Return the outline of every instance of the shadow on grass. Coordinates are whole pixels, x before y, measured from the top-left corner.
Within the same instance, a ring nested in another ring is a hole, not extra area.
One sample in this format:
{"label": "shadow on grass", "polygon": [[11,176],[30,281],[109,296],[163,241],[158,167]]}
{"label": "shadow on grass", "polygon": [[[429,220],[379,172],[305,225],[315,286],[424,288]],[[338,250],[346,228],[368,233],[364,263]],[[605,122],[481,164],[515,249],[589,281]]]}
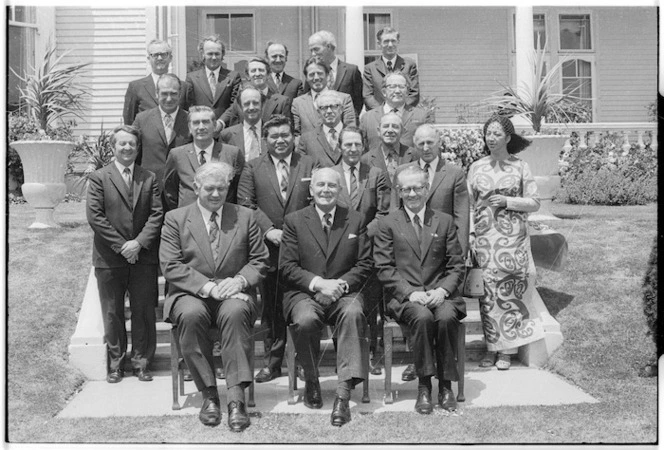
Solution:
{"label": "shadow on grass", "polygon": [[544,287],[538,287],[537,290],[540,295],[550,314],[555,318],[557,314],[569,305],[574,300],[574,296]]}
{"label": "shadow on grass", "polygon": [[89,224],[86,222],[58,222],[59,225],[63,228],[68,228],[72,229],[81,227],[82,226],[86,226]]}
{"label": "shadow on grass", "polygon": [[556,217],[560,219],[572,220],[576,220],[581,219],[582,215],[580,214],[570,214],[560,213],[556,213],[555,216]]}

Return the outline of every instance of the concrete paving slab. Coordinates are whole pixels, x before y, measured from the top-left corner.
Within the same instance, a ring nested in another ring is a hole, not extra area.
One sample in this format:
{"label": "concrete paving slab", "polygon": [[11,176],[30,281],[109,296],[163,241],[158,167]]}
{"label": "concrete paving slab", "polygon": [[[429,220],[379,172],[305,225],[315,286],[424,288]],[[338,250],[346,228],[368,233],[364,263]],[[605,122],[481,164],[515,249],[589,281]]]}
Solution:
{"label": "concrete paving slab", "polygon": [[[156,372],[153,382],[139,382],[136,377],[129,376],[117,384],[110,384],[103,381],[88,381],[57,416],[65,418],[87,417],[187,415],[198,414],[202,403],[202,396],[196,390],[193,382],[185,382],[185,396],[180,396],[181,410],[172,410],[170,372]],[[478,407],[544,405],[555,405],[598,402],[594,398],[557,376],[549,372],[516,364],[508,371],[479,368],[477,363],[468,363],[466,367],[465,386],[466,402],[459,404],[459,412]],[[296,405],[288,405],[288,377],[284,376],[269,382],[255,385],[256,408],[248,408],[250,413],[331,414],[337,380],[332,370],[322,372],[320,379],[324,404],[321,410],[312,410],[305,407],[301,398]],[[384,405],[384,376],[371,376],[369,388],[371,403],[361,404],[362,385],[353,390],[350,405],[353,414],[379,413],[393,411],[413,411],[417,392],[417,381],[401,382],[401,373],[406,366],[394,366],[392,372],[392,388],[395,394],[395,402],[390,405]],[[225,382],[219,379],[219,391],[223,404],[225,396]],[[437,396],[437,383],[434,378],[434,400]],[[304,386],[304,382],[298,381],[300,395]],[[457,386],[453,382],[453,391],[457,393]]]}

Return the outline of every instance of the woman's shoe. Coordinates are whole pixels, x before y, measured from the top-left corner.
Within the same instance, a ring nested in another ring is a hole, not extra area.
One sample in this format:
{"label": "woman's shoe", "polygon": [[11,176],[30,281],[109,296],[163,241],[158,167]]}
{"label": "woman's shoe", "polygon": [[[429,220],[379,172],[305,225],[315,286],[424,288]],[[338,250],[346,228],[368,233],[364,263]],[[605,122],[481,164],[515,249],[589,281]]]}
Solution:
{"label": "woman's shoe", "polygon": [[479,363],[479,367],[486,368],[493,366],[496,361],[496,353],[494,352],[487,352],[483,357]]}
{"label": "woman's shoe", "polygon": [[507,370],[510,368],[511,364],[511,356],[507,354],[498,353],[497,358],[495,365],[496,366],[498,370]]}

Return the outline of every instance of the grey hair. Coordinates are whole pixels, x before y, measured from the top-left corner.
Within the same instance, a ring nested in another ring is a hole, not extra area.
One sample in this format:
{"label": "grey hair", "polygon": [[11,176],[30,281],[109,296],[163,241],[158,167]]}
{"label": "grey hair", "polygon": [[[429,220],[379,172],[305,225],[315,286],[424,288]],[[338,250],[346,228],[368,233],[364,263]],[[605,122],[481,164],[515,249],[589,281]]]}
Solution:
{"label": "grey hair", "polygon": [[230,164],[219,161],[211,161],[202,165],[195,171],[194,182],[199,189],[202,185],[204,180],[212,175],[221,174],[229,185],[234,175],[234,168]]}

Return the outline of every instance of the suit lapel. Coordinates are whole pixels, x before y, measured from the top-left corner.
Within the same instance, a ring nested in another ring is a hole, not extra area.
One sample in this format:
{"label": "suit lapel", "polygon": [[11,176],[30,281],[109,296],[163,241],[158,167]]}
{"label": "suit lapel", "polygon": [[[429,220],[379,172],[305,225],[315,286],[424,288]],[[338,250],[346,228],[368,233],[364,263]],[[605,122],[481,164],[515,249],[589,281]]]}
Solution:
{"label": "suit lapel", "polygon": [[338,202],[341,204],[345,205],[349,208],[352,208],[350,196],[350,191],[349,187],[346,182],[345,174],[342,166],[343,165],[339,164],[331,167],[340,174],[341,180],[341,189],[339,193],[339,197]]}
{"label": "suit lapel", "polygon": [[[276,197],[281,204],[285,206],[281,192],[278,179],[276,172],[276,167],[273,162],[269,154],[265,154],[263,162],[264,173],[270,181],[270,183],[275,191]],[[293,160],[291,157],[291,164]],[[293,171],[291,169],[291,176]]]}
{"label": "suit lapel", "polygon": [[114,184],[128,208],[133,209],[133,205],[129,202],[128,191],[127,186],[122,176],[118,170],[114,163],[108,165],[108,171],[111,182]]}
{"label": "suit lapel", "polygon": [[437,166],[428,196],[427,203],[431,197],[441,183],[443,179],[446,174],[446,166],[442,158],[443,157],[439,157],[438,165]]}
{"label": "suit lapel", "polygon": [[358,210],[362,200],[364,191],[367,185],[369,178],[370,167],[365,164],[360,163],[359,166],[358,195],[357,193],[358,203]]}
{"label": "suit lapel", "polygon": [[[215,92],[214,98],[212,103],[214,106],[226,88],[229,82],[229,78],[228,77],[221,81],[222,82],[217,82]],[[221,73],[220,71],[220,75],[221,77]]]}
{"label": "suit lapel", "polygon": [[[157,131],[164,144],[168,145],[169,143],[167,139],[163,122],[161,119],[161,111],[159,108],[155,108],[153,112],[152,119],[152,125]],[[175,134],[174,132],[172,138]]]}
{"label": "suit lapel", "polygon": [[327,246],[326,237],[321,224],[320,219],[314,206],[308,206],[304,213],[306,223],[314,239],[319,246],[322,252],[327,255]]}
{"label": "suit lapel", "polygon": [[409,125],[413,115],[413,111],[412,108],[405,107],[402,116],[403,129],[407,128],[408,124]]}
{"label": "suit lapel", "polygon": [[334,83],[332,89],[337,91],[340,89],[338,89],[344,76],[345,76],[346,68],[345,64],[340,61],[339,60],[337,67],[337,71]]}
{"label": "suit lapel", "polygon": [[237,217],[235,209],[234,209],[227,204],[222,210],[221,223],[218,246],[218,261],[215,269],[221,267],[227,255],[234,237],[237,232],[236,221],[237,223]]}
{"label": "suit lapel", "polygon": [[264,104],[262,114],[262,123],[266,123],[269,119],[270,117],[273,113],[276,107],[276,100],[271,97],[267,97],[266,99],[265,97]]}
{"label": "suit lapel", "polygon": [[430,209],[426,209],[424,222],[422,230],[422,240],[421,245],[422,259],[423,261],[426,257],[430,248],[434,235],[438,228],[439,222],[439,217],[434,215]]}
{"label": "suit lapel", "polygon": [[313,95],[313,91],[309,91],[307,100],[306,104],[309,111],[305,111],[305,114],[301,114],[301,117],[308,117],[312,124],[314,129],[318,129],[322,127],[322,120],[316,110],[314,103]]}
{"label": "suit lapel", "polygon": [[342,208],[338,206],[335,212],[335,216],[333,222],[327,247],[326,255],[326,259],[329,260],[334,251],[339,244],[344,235],[347,228],[347,210]]}
{"label": "suit lapel", "polygon": [[384,77],[387,72],[387,68],[384,61],[382,57],[380,57],[376,60],[376,64],[375,66],[378,72]]}
{"label": "suit lapel", "polygon": [[403,67],[405,66],[405,60],[399,55],[397,55],[397,57],[395,61],[395,65],[394,70],[397,71],[401,72]]}
{"label": "suit lapel", "polygon": [[174,131],[169,144],[173,142],[176,136],[182,136],[186,137],[189,133],[187,121],[187,116],[183,109],[179,107],[174,123],[174,128],[173,126]]}
{"label": "suit lapel", "polygon": [[401,230],[402,235],[414,251],[417,257],[421,259],[421,248],[416,235],[413,224],[412,224],[404,206],[401,210],[402,214],[397,217],[397,222]]}
{"label": "suit lapel", "polygon": [[214,104],[212,92],[206,74],[205,68],[202,68],[196,75],[197,81],[199,86],[205,94],[210,102]]}
{"label": "suit lapel", "polygon": [[285,205],[289,202],[293,191],[298,179],[299,179],[301,166],[298,163],[300,158],[299,155],[293,152],[291,158],[289,169],[289,176],[287,192],[286,200]]}
{"label": "suit lapel", "polygon": [[199,166],[199,163],[196,156],[196,153],[193,142],[192,144],[188,144],[187,151],[186,153],[191,166],[194,173]]}
{"label": "suit lapel", "polygon": [[145,177],[145,173],[141,167],[135,164],[134,169],[134,174],[132,182],[132,199],[133,203],[132,208],[135,209],[137,203],[141,192]]}
{"label": "suit lapel", "polygon": [[329,158],[333,165],[335,165],[339,162],[340,156],[340,152],[337,150],[332,148],[326,138],[323,127],[320,127],[317,135],[319,143],[322,147]]}
{"label": "suit lapel", "polygon": [[197,203],[193,203],[189,208],[187,221],[187,225],[194,240],[200,249],[206,262],[213,272],[215,266],[212,251],[207,230],[201,213],[198,208]]}
{"label": "suit lapel", "polygon": [[144,80],[143,86],[147,92],[150,97],[158,104],[158,98],[157,100],[155,85],[151,75],[148,75]]}

